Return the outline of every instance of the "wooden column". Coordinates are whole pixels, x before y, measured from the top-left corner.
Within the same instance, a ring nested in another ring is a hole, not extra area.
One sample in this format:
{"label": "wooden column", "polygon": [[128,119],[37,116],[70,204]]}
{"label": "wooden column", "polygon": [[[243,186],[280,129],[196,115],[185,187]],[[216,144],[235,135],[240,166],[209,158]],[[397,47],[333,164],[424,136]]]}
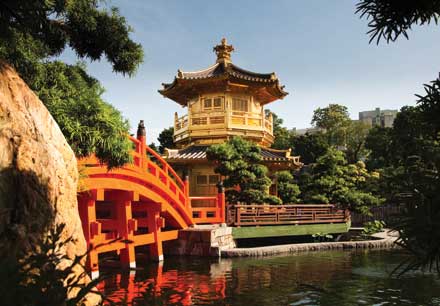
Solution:
{"label": "wooden column", "polygon": [[218,192],[217,197],[217,207],[219,214],[220,220],[221,218],[221,223],[225,223],[226,208],[225,201],[225,191],[222,180],[217,183]]}
{"label": "wooden column", "polygon": [[[116,201],[118,221],[118,230],[121,236],[127,241],[133,241],[134,232],[136,225],[136,220],[132,219],[131,200],[124,198]],[[120,254],[120,260],[122,266],[132,268],[136,268],[135,254],[134,243],[129,243],[127,242],[124,249],[121,249]]]}
{"label": "wooden column", "polygon": [[153,234],[154,239],[154,243],[149,245],[150,255],[150,259],[154,261],[163,261],[163,255],[161,235],[161,229],[164,225],[164,219],[160,217],[160,210],[153,207],[149,207],[147,212],[148,216],[147,215],[148,223],[148,231]]}
{"label": "wooden column", "polygon": [[96,279],[99,275],[98,254],[97,249],[94,249],[94,236],[100,234],[100,224],[96,220],[96,190],[94,190],[89,194],[85,194],[81,196],[78,202],[79,206],[79,211],[82,222],[83,230],[89,252],[86,263],[86,267],[88,271],[90,271],[92,279]]}
{"label": "wooden column", "polygon": [[186,205],[187,208],[191,209],[191,204],[189,196],[190,196],[189,188],[189,175],[186,173],[184,173],[184,182],[183,180],[184,185],[184,189]]}

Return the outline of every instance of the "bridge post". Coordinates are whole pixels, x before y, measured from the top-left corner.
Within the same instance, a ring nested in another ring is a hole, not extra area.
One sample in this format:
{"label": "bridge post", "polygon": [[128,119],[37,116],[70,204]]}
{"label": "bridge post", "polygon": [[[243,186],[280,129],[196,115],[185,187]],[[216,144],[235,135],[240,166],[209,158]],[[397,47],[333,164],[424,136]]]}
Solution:
{"label": "bridge post", "polygon": [[163,225],[164,220],[160,216],[160,210],[150,207],[147,212],[148,222],[148,231],[153,234],[154,239],[154,243],[149,245],[150,257],[151,261],[159,261],[157,262],[163,261],[162,239],[161,238],[161,227],[165,226]]}
{"label": "bridge post", "polygon": [[[118,220],[118,230],[123,238],[127,241],[133,241],[134,229],[130,224],[132,218],[131,203],[131,199],[123,198],[116,201]],[[125,244],[125,248],[120,250],[120,261],[122,266],[132,268],[136,268],[135,253],[135,248],[133,242],[130,243],[128,242]]]}
{"label": "bridge post", "polygon": [[96,195],[97,191],[93,190],[91,193],[91,197],[87,197],[83,195],[78,199],[78,203],[79,213],[82,221],[83,231],[86,240],[89,253],[87,257],[86,264],[86,268],[91,274],[91,278],[94,279],[99,276],[98,253],[94,248],[94,237],[97,233],[94,229],[94,225],[97,224],[96,219]]}
{"label": "bridge post", "polygon": [[141,165],[140,165],[144,170],[146,167],[146,131],[143,120],[140,120],[137,131],[137,139],[139,140],[140,144],[140,152],[139,152],[141,156]]}

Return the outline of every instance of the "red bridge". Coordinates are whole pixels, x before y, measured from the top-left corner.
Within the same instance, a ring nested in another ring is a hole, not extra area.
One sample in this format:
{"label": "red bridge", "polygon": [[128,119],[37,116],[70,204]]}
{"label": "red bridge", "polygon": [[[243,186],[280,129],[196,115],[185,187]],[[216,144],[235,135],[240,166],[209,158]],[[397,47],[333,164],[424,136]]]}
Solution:
{"label": "red bridge", "polygon": [[[78,205],[84,233],[90,251],[87,264],[94,278],[99,273],[98,260],[98,254],[109,252],[115,252],[119,255],[122,266],[134,268],[136,264],[135,255],[135,247],[147,247],[152,261],[163,261],[162,242],[178,238],[178,230],[186,228],[197,223],[225,223],[225,202],[224,193],[220,192],[214,200],[214,207],[208,207],[192,208],[188,180],[182,180],[162,157],[146,145],[145,129],[141,120],[136,138],[130,137],[134,145],[133,158],[133,163],[110,171],[94,157],[79,160],[79,168],[87,177],[83,180],[85,191],[80,193],[78,197]],[[201,198],[193,198],[197,202]]]}

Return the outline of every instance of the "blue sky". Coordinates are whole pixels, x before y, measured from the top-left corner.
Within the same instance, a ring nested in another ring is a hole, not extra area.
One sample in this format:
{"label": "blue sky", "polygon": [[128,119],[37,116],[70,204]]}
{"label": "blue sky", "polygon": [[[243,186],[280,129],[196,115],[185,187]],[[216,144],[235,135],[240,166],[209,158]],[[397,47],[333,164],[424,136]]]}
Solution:
{"label": "blue sky", "polygon": [[[231,60],[240,67],[257,72],[275,72],[290,94],[285,98],[268,106],[281,117],[288,128],[303,128],[309,126],[314,109],[333,103],[347,105],[352,118],[357,118],[358,112],[376,108],[397,109],[404,105],[415,105],[415,93],[423,93],[423,84],[437,77],[440,70],[440,39],[439,27],[431,26],[415,28],[410,34],[410,41],[403,38],[394,43],[368,44],[367,21],[354,14],[356,1],[341,0],[335,1],[320,0],[300,1],[289,0],[259,1],[238,0],[230,1],[177,0],[157,1],[129,0],[113,0],[106,3],[117,7],[133,28],[132,38],[143,45],[145,58],[136,75],[130,78],[112,72],[111,66],[104,60],[88,64],[89,73],[101,81],[106,90],[104,98],[121,111],[130,122],[133,132],[140,119],[144,119],[147,127],[148,142],[155,141],[160,130],[172,125],[175,111],[181,115],[187,111],[174,102],[164,98],[157,92],[163,82],[171,82],[179,69],[186,71],[200,70],[213,64],[216,58],[211,48],[218,43],[223,36],[236,48]],[[66,51],[61,58],[73,63],[78,60],[72,52]]]}

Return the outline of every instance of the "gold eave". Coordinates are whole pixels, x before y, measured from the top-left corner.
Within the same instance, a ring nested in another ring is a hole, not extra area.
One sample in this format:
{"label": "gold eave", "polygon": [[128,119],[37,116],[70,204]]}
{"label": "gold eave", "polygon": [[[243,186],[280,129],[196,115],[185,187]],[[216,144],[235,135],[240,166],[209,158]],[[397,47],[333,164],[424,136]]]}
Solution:
{"label": "gold eave", "polygon": [[[221,90],[228,91],[232,87],[251,90],[253,87],[256,93],[256,96],[262,105],[267,104],[276,100],[284,98],[288,93],[282,90],[278,83],[278,80],[263,81],[247,80],[240,78],[236,78],[226,74],[225,75],[207,78],[194,79],[176,78],[168,88],[159,90],[159,93],[183,106],[186,106],[187,100],[207,92]],[[215,85],[203,88],[203,86],[210,84]]]}

